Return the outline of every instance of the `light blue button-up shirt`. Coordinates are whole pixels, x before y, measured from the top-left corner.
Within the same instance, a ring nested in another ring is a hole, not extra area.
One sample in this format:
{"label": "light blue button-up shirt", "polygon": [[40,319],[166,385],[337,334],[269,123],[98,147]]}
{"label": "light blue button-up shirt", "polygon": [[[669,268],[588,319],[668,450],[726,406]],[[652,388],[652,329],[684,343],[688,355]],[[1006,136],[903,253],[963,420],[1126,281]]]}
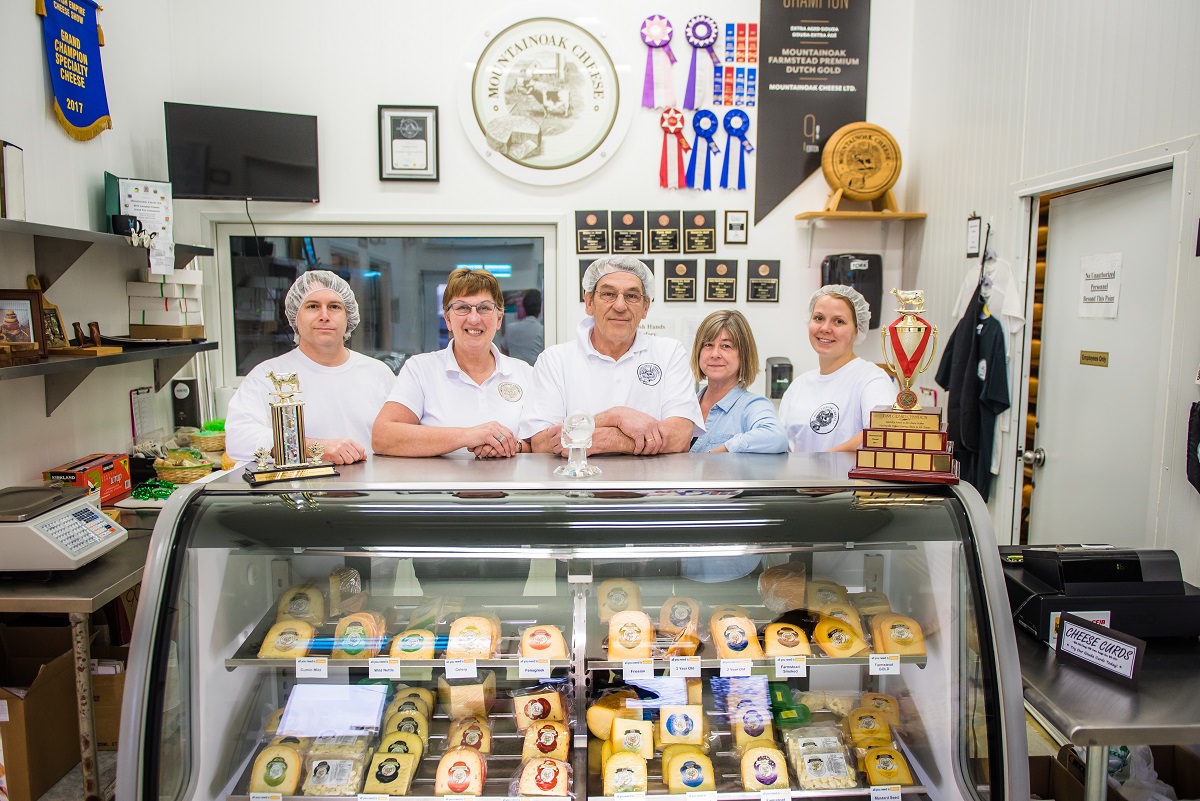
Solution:
{"label": "light blue button-up shirt", "polygon": [[[740,385],[732,389],[709,410],[705,423],[705,432],[697,438],[690,450],[694,452],[707,452],[723,444],[730,453],[785,453],[788,449],[786,433],[776,414],[773,404],[763,396],[750,392]],[[705,390],[702,388],[697,398],[702,398]]]}

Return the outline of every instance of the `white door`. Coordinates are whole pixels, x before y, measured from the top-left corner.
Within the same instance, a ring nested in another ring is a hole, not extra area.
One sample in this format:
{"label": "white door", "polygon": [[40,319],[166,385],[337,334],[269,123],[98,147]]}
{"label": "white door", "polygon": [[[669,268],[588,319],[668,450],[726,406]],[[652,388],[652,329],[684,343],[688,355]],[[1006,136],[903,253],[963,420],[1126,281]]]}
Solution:
{"label": "white door", "polygon": [[[1168,170],[1050,200],[1035,446],[1045,452],[1044,465],[1034,468],[1034,489],[1031,501],[1029,539],[1031,543],[1099,542],[1144,546],[1154,542],[1148,515],[1157,493],[1168,344],[1169,316],[1175,287],[1166,287],[1172,173]],[[1092,319],[1080,315],[1082,266],[1100,254],[1119,254],[1120,290],[1116,319]],[[1108,367],[1096,366],[1097,357],[1084,354],[1107,353]]]}

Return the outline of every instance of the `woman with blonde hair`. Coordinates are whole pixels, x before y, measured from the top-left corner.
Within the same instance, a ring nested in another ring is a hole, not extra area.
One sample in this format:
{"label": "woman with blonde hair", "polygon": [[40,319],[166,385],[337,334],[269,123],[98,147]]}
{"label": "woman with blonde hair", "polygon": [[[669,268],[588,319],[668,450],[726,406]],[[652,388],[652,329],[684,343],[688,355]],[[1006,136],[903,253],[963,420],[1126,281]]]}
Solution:
{"label": "woman with blonde hair", "polygon": [[763,396],[747,390],[759,373],[757,348],[748,320],[737,310],[724,310],[707,315],[697,331],[692,351],[691,363],[694,377],[708,382],[700,389],[698,398],[705,423],[705,431],[692,445],[691,452],[782,453],[787,451],[787,437],[771,402]]}

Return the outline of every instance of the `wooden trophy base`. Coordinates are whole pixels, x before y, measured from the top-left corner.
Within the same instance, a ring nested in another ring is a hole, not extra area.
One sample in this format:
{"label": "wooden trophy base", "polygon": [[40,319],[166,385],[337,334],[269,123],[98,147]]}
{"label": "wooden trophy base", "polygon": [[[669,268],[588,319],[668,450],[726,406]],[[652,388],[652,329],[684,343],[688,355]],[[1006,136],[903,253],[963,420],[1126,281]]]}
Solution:
{"label": "wooden trophy base", "polygon": [[854,479],[870,479],[922,483],[959,484],[959,465],[958,461],[953,461],[951,471],[942,472],[934,471],[907,470],[891,468],[854,468],[849,471],[848,477]]}
{"label": "wooden trophy base", "polygon": [[891,406],[882,405],[874,408],[870,413],[869,424],[863,433],[863,443],[856,452],[856,466],[848,472],[848,477],[855,479],[873,479],[925,483],[955,484],[959,482],[960,465],[953,457],[954,443],[948,439],[945,428],[942,424],[942,411],[938,406],[920,410],[897,411]]}
{"label": "wooden trophy base", "polygon": [[253,487],[257,487],[270,483],[281,481],[303,480],[313,478],[336,476],[340,475],[331,462],[313,462],[300,465],[294,465],[274,466],[266,469],[246,468],[243,474],[243,479]]}

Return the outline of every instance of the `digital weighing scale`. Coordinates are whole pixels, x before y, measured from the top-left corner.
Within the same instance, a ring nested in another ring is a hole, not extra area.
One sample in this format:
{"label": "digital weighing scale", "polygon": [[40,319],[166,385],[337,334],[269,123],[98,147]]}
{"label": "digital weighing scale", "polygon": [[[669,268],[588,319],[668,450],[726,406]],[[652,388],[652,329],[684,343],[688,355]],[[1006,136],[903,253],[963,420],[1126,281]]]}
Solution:
{"label": "digital weighing scale", "polygon": [[127,530],[99,511],[99,495],[89,495],[84,488],[69,486],[32,486],[0,489],[0,571],[45,571],[78,569],[127,540]]}

